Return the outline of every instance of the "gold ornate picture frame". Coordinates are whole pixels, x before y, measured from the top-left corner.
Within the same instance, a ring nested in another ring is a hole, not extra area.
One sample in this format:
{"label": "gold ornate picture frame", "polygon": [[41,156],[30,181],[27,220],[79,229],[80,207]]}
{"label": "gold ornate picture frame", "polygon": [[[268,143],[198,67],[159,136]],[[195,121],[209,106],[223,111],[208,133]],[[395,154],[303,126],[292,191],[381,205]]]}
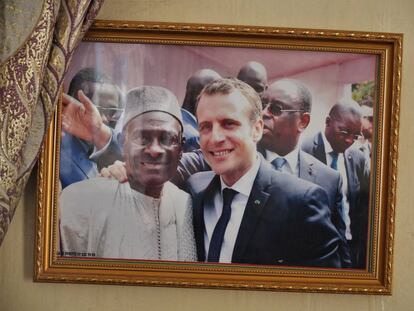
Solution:
{"label": "gold ornate picture frame", "polygon": [[74,56],[67,76],[69,80],[80,68],[94,65],[107,72],[122,91],[144,84],[160,85],[172,91],[181,103],[185,94],[185,84],[191,73],[204,68],[214,69],[223,76],[236,76],[239,69],[248,61],[261,62],[267,69],[269,83],[286,78],[300,80],[309,87],[313,97],[312,120],[307,130],[310,136],[323,129],[329,109],[340,96],[350,95],[359,103],[369,98],[373,125],[371,159],[366,163],[370,166],[367,221],[366,256],[364,268],[347,268],[287,266],[250,263],[219,263],[157,260],[97,258],[94,254],[63,254],[60,250],[60,200],[61,188],[59,167],[62,125],[62,104],[60,104],[51,123],[39,161],[38,182],[38,206],[36,228],[35,281],[67,282],[213,288],[366,294],[391,294],[396,189],[402,50],[402,34],[244,26],[108,21],[96,21],[87,34]]}

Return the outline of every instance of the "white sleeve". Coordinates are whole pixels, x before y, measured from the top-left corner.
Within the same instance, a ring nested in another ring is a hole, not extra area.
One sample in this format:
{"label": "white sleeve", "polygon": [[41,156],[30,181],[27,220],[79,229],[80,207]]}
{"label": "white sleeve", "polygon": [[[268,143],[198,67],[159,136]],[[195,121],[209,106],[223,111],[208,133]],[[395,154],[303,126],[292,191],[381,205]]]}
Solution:
{"label": "white sleeve", "polygon": [[76,183],[69,186],[64,189],[60,197],[59,207],[60,217],[60,231],[61,251],[63,256],[92,257],[99,256],[98,249],[101,236],[107,214],[105,208],[108,204],[108,198],[105,194],[109,192],[103,190],[107,184],[98,178],[94,178]]}
{"label": "white sleeve", "polygon": [[182,206],[177,206],[177,223],[177,238],[178,256],[178,260],[183,261],[197,261],[197,255],[194,235],[193,224],[192,201],[190,196],[186,192],[185,194],[186,200],[176,200],[177,204],[179,204]]}
{"label": "white sleeve", "polygon": [[86,209],[82,205],[79,199],[79,195],[77,191],[76,183],[64,189],[60,197],[59,205],[60,219],[60,233],[61,251],[63,256],[77,256],[88,251],[88,242],[89,222],[88,215],[84,213]]}

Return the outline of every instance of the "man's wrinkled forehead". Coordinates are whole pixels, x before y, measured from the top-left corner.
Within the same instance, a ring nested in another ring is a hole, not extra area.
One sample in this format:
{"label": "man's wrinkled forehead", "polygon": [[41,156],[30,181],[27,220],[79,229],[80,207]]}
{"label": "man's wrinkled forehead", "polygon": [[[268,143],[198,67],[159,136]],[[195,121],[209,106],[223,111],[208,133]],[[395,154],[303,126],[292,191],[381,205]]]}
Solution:
{"label": "man's wrinkled forehead", "polygon": [[209,94],[205,93],[202,93],[198,99],[198,101],[196,107],[196,118],[199,119],[198,112],[199,103],[203,102],[207,105],[212,100],[216,100],[220,102],[223,106],[229,105],[229,96],[234,97],[235,95],[241,99],[245,99],[248,100],[246,96],[239,90],[235,88],[228,91],[220,91],[213,93]]}
{"label": "man's wrinkled forehead", "polygon": [[338,127],[351,128],[353,128],[357,129],[361,127],[361,120],[359,116],[348,112],[349,113],[344,113],[336,116],[333,119],[334,124]]}
{"label": "man's wrinkled forehead", "polygon": [[265,92],[267,94],[270,96],[284,98],[282,99],[287,100],[298,101],[300,98],[299,90],[298,86],[288,80],[281,80],[271,84]]}

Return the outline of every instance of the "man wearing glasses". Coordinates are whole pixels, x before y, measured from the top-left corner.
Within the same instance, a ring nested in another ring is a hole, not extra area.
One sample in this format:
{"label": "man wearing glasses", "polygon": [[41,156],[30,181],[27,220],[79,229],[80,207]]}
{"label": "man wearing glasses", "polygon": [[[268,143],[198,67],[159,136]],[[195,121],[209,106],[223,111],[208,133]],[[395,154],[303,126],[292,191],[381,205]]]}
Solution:
{"label": "man wearing glasses", "polygon": [[264,131],[258,149],[276,170],[291,174],[320,186],[327,192],[331,214],[331,220],[340,234],[341,240],[339,251],[342,267],[350,267],[351,263],[348,244],[345,238],[345,224],[342,214],[342,180],[339,173],[300,149],[299,142],[301,134],[305,131],[310,121],[310,115],[312,103],[311,93],[304,84],[297,80],[289,79],[281,79],[271,84],[261,97],[263,108],[262,114],[264,122]]}
{"label": "man wearing glasses", "polygon": [[352,264],[353,268],[365,269],[366,265],[366,260],[367,238],[369,194],[369,171],[364,154],[356,148],[351,147],[361,134],[361,116],[359,104],[351,99],[341,99],[331,109],[325,121],[325,130],[318,133],[313,137],[305,141],[302,145],[302,150],[312,155],[325,164],[336,170],[341,174],[343,181],[342,191],[344,199],[342,203],[346,228],[346,238],[350,247]]}
{"label": "man wearing glasses", "polygon": [[96,86],[96,89],[93,96],[91,100],[95,105],[99,112],[102,118],[103,123],[114,129],[123,111],[123,103],[121,93],[117,86],[110,83],[105,83]]}
{"label": "man wearing glasses", "polygon": [[[181,183],[191,175],[186,188],[193,196],[194,224],[198,256],[199,261],[310,266],[335,267],[344,267],[340,262],[341,239],[332,223],[329,208],[330,200],[325,191],[316,185],[289,175],[279,173],[268,163],[257,154],[257,144],[263,134],[263,125],[261,101],[257,93],[245,83],[235,79],[221,79],[210,84],[202,91],[197,108],[197,115],[199,123],[202,153],[185,153],[179,165],[177,184]],[[113,165],[106,176],[113,176],[121,182],[129,179],[124,166],[118,164],[116,171]],[[300,111],[290,109],[273,113],[291,113]],[[210,167],[206,166],[204,159],[209,163]]]}
{"label": "man wearing glasses", "polygon": [[[112,157],[113,152],[101,157],[92,157],[94,153],[95,147],[99,149],[103,147],[111,136],[111,132],[122,111],[122,103],[120,90],[110,82],[109,78],[97,69],[92,68],[84,68],[77,72],[71,81],[69,86],[68,95],[65,94],[63,98],[63,110],[62,125],[63,129],[60,154],[60,179],[62,188],[79,181],[97,176],[99,169],[114,162],[117,158]],[[97,139],[89,133],[90,123],[96,124],[101,123],[106,125],[106,131]],[[92,100],[92,104],[80,110],[78,105],[70,105],[69,103],[79,101]],[[70,114],[71,118],[67,118]]]}
{"label": "man wearing glasses", "polygon": [[126,96],[126,106],[122,129],[122,145],[128,182],[120,184],[116,179],[96,178],[73,184],[64,189],[60,198],[60,230],[61,250],[63,256],[85,256],[106,258],[149,259],[194,261],[196,253],[193,233],[191,201],[189,195],[168,181],[176,171],[178,162],[181,156],[183,140],[183,125],[180,108],[176,98],[170,91],[161,87],[151,86],[143,86],[129,91]]}

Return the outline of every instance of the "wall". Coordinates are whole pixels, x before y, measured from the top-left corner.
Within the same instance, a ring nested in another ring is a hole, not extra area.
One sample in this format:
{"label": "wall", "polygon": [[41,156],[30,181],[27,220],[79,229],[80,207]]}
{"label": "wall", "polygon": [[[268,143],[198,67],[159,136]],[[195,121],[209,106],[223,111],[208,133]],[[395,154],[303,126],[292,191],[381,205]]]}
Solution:
{"label": "wall", "polygon": [[269,292],[160,288],[93,285],[32,283],[33,249],[36,200],[35,195],[35,177],[30,183],[0,251],[0,311],[47,310],[195,310],[306,310],[371,310],[412,310],[414,305],[414,295],[412,295],[414,267],[414,253],[412,249],[414,230],[411,223],[414,217],[410,193],[411,172],[414,172],[414,163],[409,162],[414,155],[414,125],[409,121],[414,115],[411,100],[414,96],[414,90],[411,86],[414,82],[414,21],[412,17],[414,2],[410,0],[336,0],[316,0],[310,1],[296,0],[282,1],[268,0],[258,1],[214,0],[206,1],[184,0],[143,0],[139,1],[107,0],[99,16],[102,19],[113,19],[159,21],[259,25],[393,32],[404,32],[404,52],[399,157],[393,289],[393,296],[336,295],[332,294],[308,294]]}

